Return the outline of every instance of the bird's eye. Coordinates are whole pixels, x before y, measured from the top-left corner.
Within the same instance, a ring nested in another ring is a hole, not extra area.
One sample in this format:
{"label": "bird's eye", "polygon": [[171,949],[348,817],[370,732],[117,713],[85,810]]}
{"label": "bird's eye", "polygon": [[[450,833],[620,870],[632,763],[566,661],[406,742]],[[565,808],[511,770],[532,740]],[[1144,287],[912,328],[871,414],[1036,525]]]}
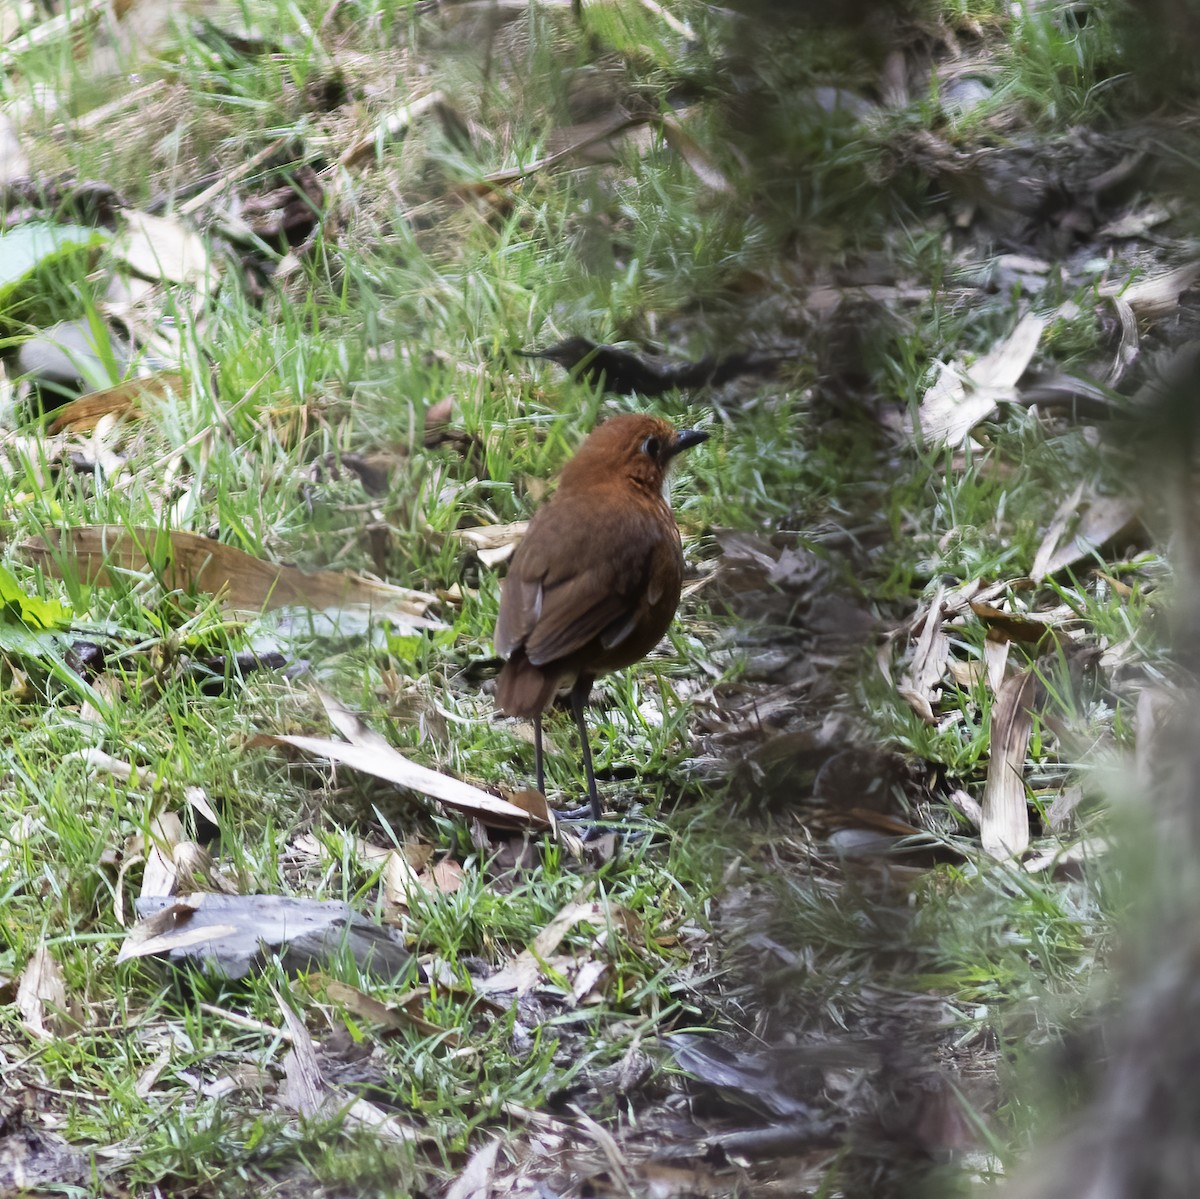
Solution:
{"label": "bird's eye", "polygon": [[642,445],[642,452],[654,460],[658,459],[661,449],[661,444],[659,438],[652,436],[646,438]]}

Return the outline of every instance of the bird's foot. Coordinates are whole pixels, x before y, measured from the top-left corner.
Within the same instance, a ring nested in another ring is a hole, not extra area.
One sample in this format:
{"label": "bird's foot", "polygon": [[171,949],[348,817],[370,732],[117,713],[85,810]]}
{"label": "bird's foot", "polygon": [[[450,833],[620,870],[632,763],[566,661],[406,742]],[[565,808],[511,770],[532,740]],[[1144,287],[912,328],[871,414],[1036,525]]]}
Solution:
{"label": "bird's foot", "polygon": [[578,836],[585,842],[597,840],[606,830],[602,824],[602,813],[598,812],[590,803],[579,807],[560,812],[556,811],[555,816],[557,822],[581,826],[576,831]]}
{"label": "bird's foot", "polygon": [[621,816],[611,816],[607,819],[595,812],[591,805],[584,805],[562,812],[555,811],[556,822],[578,826],[570,830],[585,843],[593,843],[607,834],[613,834],[621,843],[633,843],[653,835],[655,831],[654,823],[637,814],[629,814]]}

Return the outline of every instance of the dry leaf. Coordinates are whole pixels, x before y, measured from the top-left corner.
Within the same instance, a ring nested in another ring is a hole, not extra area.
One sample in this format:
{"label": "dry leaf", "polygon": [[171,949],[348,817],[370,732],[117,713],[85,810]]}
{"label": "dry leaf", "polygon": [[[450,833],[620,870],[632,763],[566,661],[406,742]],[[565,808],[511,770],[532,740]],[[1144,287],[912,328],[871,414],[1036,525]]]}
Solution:
{"label": "dry leaf", "polygon": [[177,813],[167,812],[153,820],[148,833],[150,844],[146,857],[142,886],[139,895],[144,896],[169,896],[175,892],[178,873],[174,858],[174,851],[183,839],[182,823]]}
{"label": "dry leaf", "polygon": [[104,416],[141,415],[140,401],[146,398],[158,400],[171,396],[187,398],[182,375],[175,372],[163,371],[146,377],[131,379],[100,391],[89,393],[57,409],[55,417],[49,428],[51,435],[65,431],[80,432],[92,431]]}
{"label": "dry leaf", "polygon": [[984,851],[994,858],[1003,859],[1022,854],[1029,844],[1029,822],[1024,783],[1025,758],[1033,722],[1033,710],[1039,686],[1033,670],[1029,669],[1007,680],[1001,689],[992,708],[990,726],[990,755],[981,813],[981,840]]}
{"label": "dry leaf", "polygon": [[500,1138],[495,1138],[474,1152],[464,1167],[462,1172],[445,1192],[444,1199],[491,1199],[495,1166],[500,1146]]}
{"label": "dry leaf", "polygon": [[1147,319],[1171,313],[1178,306],[1180,295],[1200,280],[1200,260],[1152,276],[1140,279],[1133,283],[1115,282],[1102,285],[1098,294],[1107,297],[1119,295],[1140,318]]}
{"label": "dry leaf", "polygon": [[[1056,513],[1036,554],[1030,576],[1038,583],[1062,570],[1094,557],[1102,546],[1123,536],[1132,537],[1140,530],[1141,503],[1131,497],[1087,495],[1082,497],[1082,489],[1077,487]],[[1073,523],[1075,531],[1068,537],[1068,530]]]}
{"label": "dry leaf", "polygon": [[67,1005],[65,984],[61,969],[44,944],[40,944],[30,957],[20,979],[15,999],[15,1004],[26,1029],[40,1039],[47,1039],[61,1032],[61,1021]]}
{"label": "dry leaf", "polygon": [[456,530],[454,534],[473,548],[481,562],[488,568],[493,568],[505,561],[512,555],[528,528],[528,522],[515,522],[507,524],[480,526]]}
{"label": "dry leaf", "polygon": [[687,164],[702,184],[710,190],[719,194],[732,194],[735,190],[734,186],[689,133],[673,117],[664,115],[660,122],[663,133],[669,145]]}
{"label": "dry leaf", "polygon": [[124,228],[113,241],[113,253],[133,271],[150,280],[160,280],[193,287],[202,299],[216,290],[219,274],[203,240],[196,232],[174,219],[131,210],[124,213]]}
{"label": "dry leaf", "polygon": [[519,829],[540,829],[552,827],[548,806],[544,816],[528,812],[467,783],[414,763],[386,744],[379,746],[360,746],[330,739],[290,735],[277,735],[264,738],[267,742],[290,745],[313,757],[322,757],[429,796],[451,810],[480,817],[490,826]]}
{"label": "dry leaf", "polygon": [[[336,164],[341,168],[356,166],[380,150],[389,142],[395,141],[406,133],[416,119],[444,104],[446,99],[443,92],[434,91],[388,113],[370,132],[356,140],[342,152]],[[330,173],[328,169],[322,174]]]}
{"label": "dry leaf", "polygon": [[950,640],[943,627],[944,589],[940,585],[925,615],[908,670],[898,685],[898,692],[928,724],[934,722],[932,706],[941,696],[940,685],[950,654]]}
{"label": "dry leaf", "polygon": [[1067,846],[1058,846],[1034,855],[1022,863],[1022,868],[1029,873],[1038,873],[1052,867],[1057,871],[1061,867],[1071,866],[1097,859],[1108,852],[1112,846],[1110,840],[1100,837],[1082,839]]}
{"label": "dry leaf", "polygon": [[1035,646],[1043,640],[1053,627],[1054,617],[1045,614],[1010,612],[983,601],[971,601],[971,610],[988,627],[988,639],[994,642],[1015,641]]}
{"label": "dry leaf", "polygon": [[553,955],[569,930],[582,921],[603,924],[606,918],[600,903],[585,901],[595,887],[589,883],[581,893],[584,898],[567,903],[549,924],[540,932],[523,952],[492,976],[476,983],[476,989],[483,994],[515,990],[518,996],[524,995],[536,985],[541,977],[543,964]]}
{"label": "dry leaf", "polygon": [[[402,1003],[387,1004],[355,987],[318,972],[304,976],[304,985],[309,991],[343,1007],[360,1020],[372,1022],[388,1030],[396,1031],[414,1027],[424,1035],[441,1037],[446,1044],[455,1047],[459,1042],[458,1033],[431,1023]],[[429,996],[427,990],[422,993],[410,993],[412,999]]]}
{"label": "dry leaf", "polygon": [[421,1135],[366,1100],[357,1099],[327,1083],[322,1074],[316,1052],[316,1046],[303,1021],[272,987],[289,1035],[290,1047],[283,1060],[285,1075],[284,1099],[288,1106],[307,1117],[322,1113],[332,1116],[339,1115],[350,1125],[369,1128],[381,1139],[402,1142],[417,1140]]}
{"label": "dry leaf", "polygon": [[164,589],[212,592],[229,608],[256,611],[294,605],[320,609],[362,605],[398,618],[398,623],[411,629],[446,627],[422,615],[436,597],[353,574],[329,571],[305,572],[290,566],[270,563],[212,539],[184,531],[101,525],[47,531],[42,537],[30,539],[21,546],[22,553],[50,576],[61,579],[65,571],[96,587],[112,585],[113,571],[155,575]]}
{"label": "dry leaf", "polygon": [[999,402],[1015,398],[1014,388],[1032,359],[1047,321],[1044,317],[1028,314],[1022,319],[1009,337],[982,357],[969,369],[961,364],[943,364],[938,378],[925,394],[919,410],[919,426],[926,445],[930,447],[945,446],[956,448],[964,443],[975,426],[991,416]]}

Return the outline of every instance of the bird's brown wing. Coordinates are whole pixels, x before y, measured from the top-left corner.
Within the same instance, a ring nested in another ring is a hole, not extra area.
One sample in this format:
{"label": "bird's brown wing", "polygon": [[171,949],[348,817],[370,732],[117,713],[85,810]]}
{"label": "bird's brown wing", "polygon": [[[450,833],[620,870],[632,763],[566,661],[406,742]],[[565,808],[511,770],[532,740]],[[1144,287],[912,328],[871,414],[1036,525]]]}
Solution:
{"label": "bird's brown wing", "polygon": [[638,511],[618,520],[596,520],[596,512],[584,502],[562,498],[540,510],[515,554],[504,584],[495,640],[498,652],[505,656],[522,645],[529,662],[541,666],[570,655],[604,634],[609,649],[631,633],[656,541],[652,519]]}

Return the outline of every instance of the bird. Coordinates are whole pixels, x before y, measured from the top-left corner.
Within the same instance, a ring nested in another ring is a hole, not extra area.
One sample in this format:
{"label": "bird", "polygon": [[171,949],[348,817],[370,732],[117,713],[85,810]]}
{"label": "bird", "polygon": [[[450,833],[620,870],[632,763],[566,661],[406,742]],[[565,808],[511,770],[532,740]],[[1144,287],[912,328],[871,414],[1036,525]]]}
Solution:
{"label": "bird", "polygon": [[592,830],[602,815],[583,710],[597,675],[631,666],[645,656],[664,637],[679,604],[684,566],[680,533],[665,494],[666,477],[677,455],[709,438],[702,428],[677,429],[665,420],[649,414],[625,413],[597,425],[563,468],[557,490],[533,517],[504,578],[494,640],[498,655],[506,660],[497,682],[496,699],[501,712],[534,720],[537,790],[545,794],[541,716],[559,692],[568,688],[587,782]]}

